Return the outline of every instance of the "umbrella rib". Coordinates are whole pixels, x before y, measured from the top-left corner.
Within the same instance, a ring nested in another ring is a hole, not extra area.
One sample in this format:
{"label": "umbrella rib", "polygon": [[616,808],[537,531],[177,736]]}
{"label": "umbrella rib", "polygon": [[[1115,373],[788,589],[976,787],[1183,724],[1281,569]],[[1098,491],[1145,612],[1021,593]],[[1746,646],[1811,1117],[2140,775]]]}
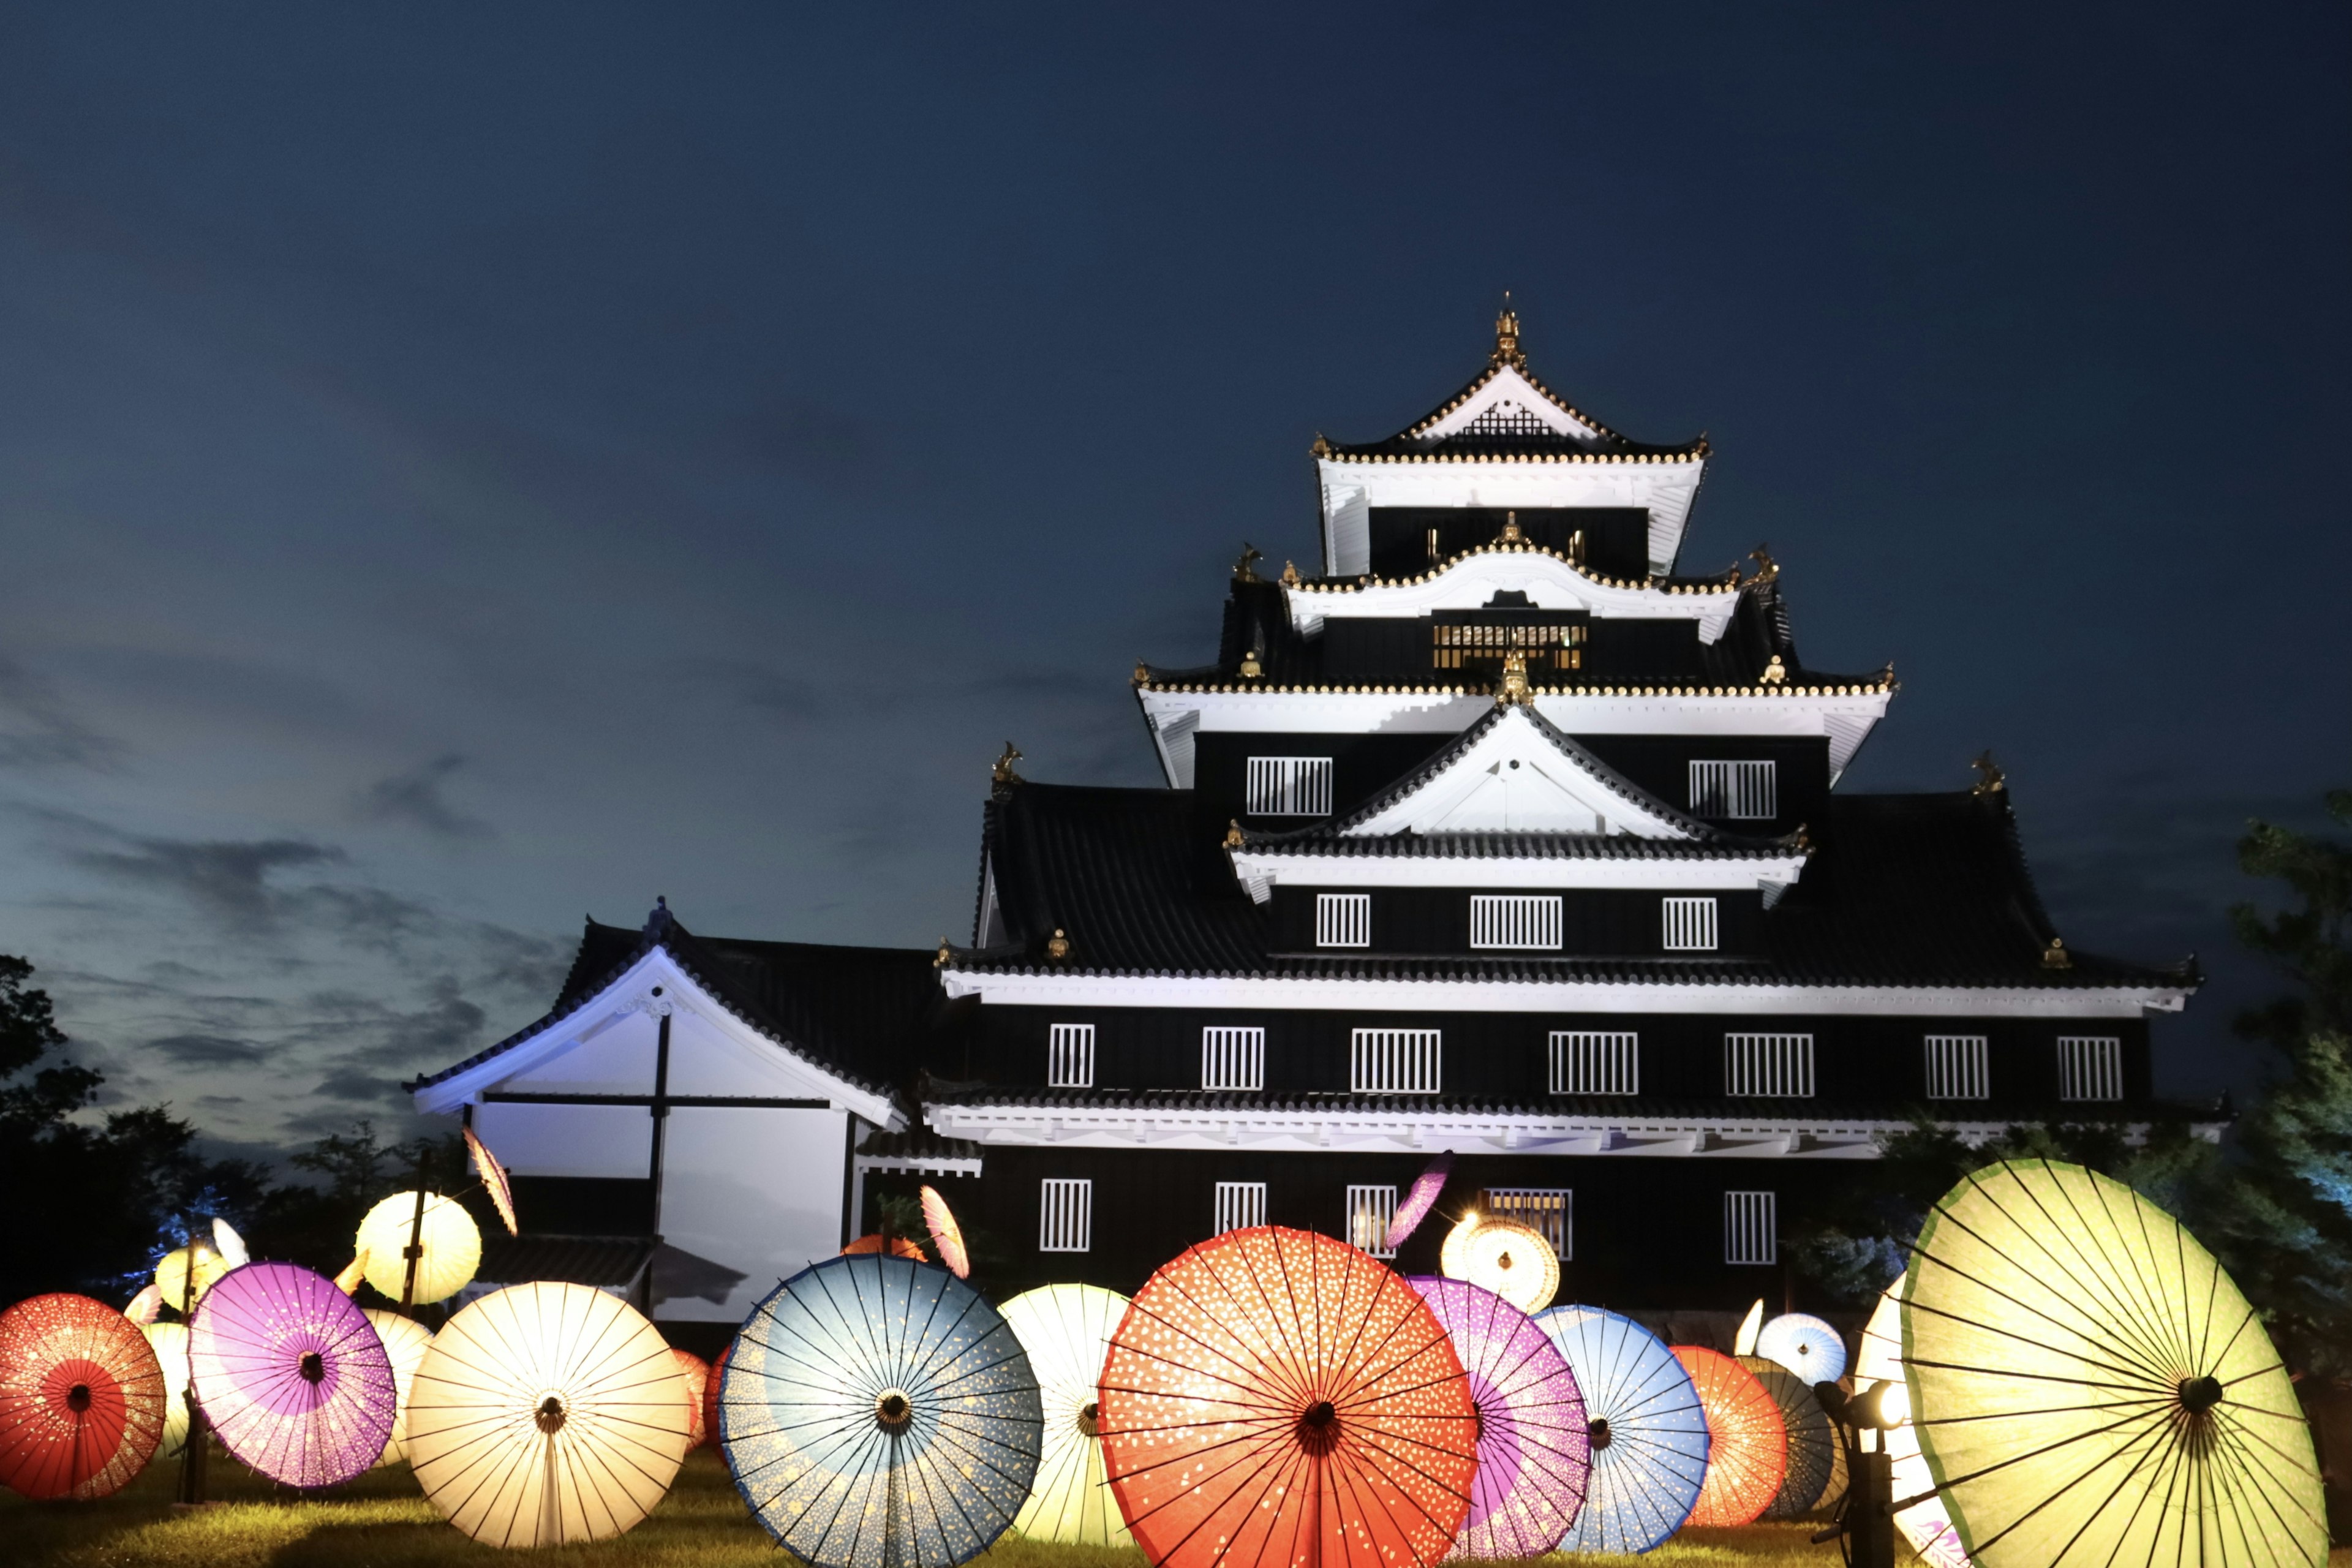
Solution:
{"label": "umbrella rib", "polygon": [[[2144,1336],[2144,1325],[2127,1306],[2117,1310],[2114,1289],[2088,1290],[2085,1280],[2042,1241],[2043,1230],[2056,1231],[2085,1268],[2095,1270],[2095,1263],[2080,1251],[2073,1234],[2015,1174],[2015,1168],[2006,1161],[1997,1168],[2009,1173],[2045,1223],[2042,1227],[2030,1227],[2021,1222],[1984,1184],[1980,1171],[1967,1179],[1998,1215],[2013,1227],[2078,1290],[2105,1298],[2109,1313],[2108,1331],[2116,1336],[2109,1352],[2137,1362],[2149,1377],[2161,1376],[2166,1352],[2159,1338],[2152,1341]],[[1936,1207],[1958,1227],[1981,1243],[1994,1257],[2047,1287],[2032,1266],[1948,1209],[1940,1200]],[[2014,1303],[2076,1337],[2096,1342],[2091,1335],[2018,1300]],[[1936,1262],[2009,1300],[2015,1298],[1986,1281],[1974,1279],[1939,1258]],[[2092,1282],[2108,1286],[2108,1280],[2097,1279]],[[2067,1302],[2081,1312],[2079,1302]]]}
{"label": "umbrella rib", "polygon": [[[1910,1249],[1914,1254],[2071,1337],[2131,1364],[2131,1368],[2150,1378],[2161,1376],[2161,1367],[2147,1358],[2145,1347],[2132,1342],[2129,1323],[2112,1325],[2121,1337],[2109,1341],[2075,1323],[2065,1322],[2006,1289],[1914,1243]],[[1992,1257],[2010,1268],[2033,1277],[2032,1266],[2009,1254],[2000,1244],[1938,1201],[1935,1211],[1963,1235],[1976,1240]],[[1922,1310],[1916,1299],[1906,1298],[1904,1303],[1909,1310]],[[2011,1218],[1989,1194],[1987,1199],[2004,1218]],[[2068,1273],[2062,1260],[2050,1258],[2061,1273]]]}
{"label": "umbrella rib", "polygon": [[[1902,1304],[1906,1310],[1924,1313],[1959,1324],[1976,1332],[1990,1334],[2045,1352],[2053,1347],[2024,1333],[1966,1317],[1914,1299],[1906,1299]],[[2078,1352],[2063,1352],[2072,1359],[2134,1380],[2133,1387],[2164,1383],[2162,1369],[2146,1364],[2129,1363],[2129,1352],[2123,1352],[2123,1363]],[[2086,1343],[2097,1344],[2089,1336],[2062,1324],[2015,1298],[1937,1258],[1936,1262],[1948,1271]],[[1910,1364],[1910,1358],[1897,1354],[1895,1359],[1902,1364]],[[1922,1258],[1931,1256],[1921,1251]]]}
{"label": "umbrella rib", "polygon": [[[2278,1511],[2271,1488],[2263,1483],[2278,1479],[2243,1450],[2247,1440],[2254,1441],[2299,1471],[2303,1467],[2297,1458],[2284,1454],[2252,1433],[2241,1433],[2216,1423],[2217,1448],[2244,1480],[2248,1488],[2283,1530],[2293,1531],[2295,1526]],[[2315,1516],[2292,1491],[2287,1491],[2287,1500],[2324,1541],[2327,1533],[2324,1513]],[[2322,1546],[2322,1559],[2327,1550]]]}

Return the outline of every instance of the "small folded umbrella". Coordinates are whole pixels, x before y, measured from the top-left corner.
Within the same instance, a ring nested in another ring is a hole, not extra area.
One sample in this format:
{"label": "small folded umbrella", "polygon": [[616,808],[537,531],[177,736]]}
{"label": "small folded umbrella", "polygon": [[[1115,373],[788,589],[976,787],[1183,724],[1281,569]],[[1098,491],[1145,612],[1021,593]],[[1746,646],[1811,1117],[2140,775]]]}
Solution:
{"label": "small folded umbrella", "polygon": [[519,1222],[511,1180],[509,1173],[469,1126],[462,1129],[465,1144],[496,1212],[510,1236],[519,1236]]}
{"label": "small folded umbrella", "polygon": [[224,1218],[215,1215],[211,1222],[215,1247],[226,1264],[231,1268],[241,1267],[251,1260],[248,1251],[241,1237]]}
{"label": "small folded umbrella", "polygon": [[1706,1415],[1709,1441],[1706,1470],[1701,1490],[1685,1522],[1699,1527],[1740,1526],[1754,1522],[1777,1496],[1787,1474],[1787,1434],[1778,1404],[1762,1384],[1734,1359],[1700,1346],[1675,1346],[1673,1352],[1691,1378]]}
{"label": "small folded umbrella", "polygon": [[1395,1211],[1385,1238],[1385,1249],[1392,1255],[1416,1230],[1434,1206],[1449,1177],[1454,1157],[1450,1151],[1439,1153],[1417,1178]]}
{"label": "small folded umbrella", "polygon": [[1583,1508],[1559,1548],[1570,1552],[1647,1552],[1670,1537],[1686,1520],[1704,1483],[1710,1445],[1706,1414],[1689,1375],[1666,1345],[1630,1319],[1588,1306],[1559,1306],[1537,1315],[1536,1321],[1553,1340],[1576,1377],[1589,1413],[1592,1467]]}
{"label": "small folded umbrella", "polygon": [[392,1431],[397,1406],[396,1382],[383,1343],[364,1314],[326,1278],[293,1264],[264,1262],[232,1269],[205,1293],[189,1326],[193,1394],[229,1453],[256,1471],[292,1487],[313,1489],[338,1484],[366,1471],[379,1460]]}
{"label": "small folded umbrella", "polygon": [[971,1269],[969,1256],[962,1235],[943,1196],[926,1184],[919,1188],[920,1207],[940,1262],[959,1279],[968,1279]]}
{"label": "small folded umbrella", "polygon": [[142,1329],[111,1306],[77,1294],[48,1294],[27,1299],[0,1313],[0,1483],[33,1500],[104,1498],[129,1483],[149,1463],[163,1436],[167,1408],[166,1381],[159,1361]]}
{"label": "small folded umbrella", "polygon": [[1087,1284],[1055,1284],[1022,1293],[1004,1302],[1001,1312],[1018,1336],[1039,1384],[1044,1421],[1042,1456],[1032,1489],[1012,1528],[1032,1540],[1122,1547],[1134,1543],[1107,1482],[1099,1434],[1099,1383],[1110,1340],[1130,1304],[1125,1296]]}
{"label": "small folded umbrella", "polygon": [[363,1313],[383,1344],[393,1371],[396,1399],[394,1422],[377,1467],[390,1466],[404,1461],[407,1415],[415,1374],[433,1339],[432,1333],[413,1319],[393,1311],[367,1308]]}

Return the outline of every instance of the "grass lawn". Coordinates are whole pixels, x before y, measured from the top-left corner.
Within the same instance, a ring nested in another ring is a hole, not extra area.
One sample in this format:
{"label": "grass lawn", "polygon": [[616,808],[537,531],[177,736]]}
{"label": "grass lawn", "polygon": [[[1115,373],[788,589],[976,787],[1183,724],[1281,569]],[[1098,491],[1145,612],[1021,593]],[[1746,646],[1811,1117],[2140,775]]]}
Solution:
{"label": "grass lawn", "polygon": [[[501,1553],[476,1545],[444,1522],[418,1493],[405,1467],[390,1468],[315,1498],[297,1501],[215,1452],[210,1475],[215,1507],[182,1515],[169,1507],[176,1467],[155,1467],[121,1494],[92,1504],[34,1503],[0,1492],[0,1563],[9,1568],[395,1568],[484,1562],[493,1555],[543,1563],[632,1565],[635,1568],[772,1568],[781,1560],[768,1535],[751,1520],[718,1456],[708,1448],[692,1455],[667,1498],[647,1521],[617,1540],[548,1552]],[[1758,1526],[1738,1530],[1688,1531],[1640,1562],[1664,1568],[1748,1563],[1762,1568],[1816,1568],[1839,1562],[1836,1545],[1809,1545],[1810,1526]],[[997,1568],[1144,1568],[1140,1552],[1033,1544],[1008,1537],[980,1561]],[[1555,1557],[1538,1561],[1551,1568],[1580,1563],[1634,1563],[1629,1558]],[[2331,1568],[2352,1568],[2352,1550],[2331,1554]]]}

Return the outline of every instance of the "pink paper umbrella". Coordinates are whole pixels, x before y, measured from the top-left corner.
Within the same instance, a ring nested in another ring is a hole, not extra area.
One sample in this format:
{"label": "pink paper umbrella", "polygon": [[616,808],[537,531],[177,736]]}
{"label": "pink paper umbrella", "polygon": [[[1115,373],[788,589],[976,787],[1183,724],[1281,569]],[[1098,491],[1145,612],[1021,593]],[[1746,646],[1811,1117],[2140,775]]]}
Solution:
{"label": "pink paper umbrella", "polygon": [[1469,1510],[1448,1555],[1473,1558],[1531,1557],[1550,1552],[1573,1524],[1582,1505],[1591,1465],[1588,1412],[1575,1376],[1549,1334],[1528,1316],[1492,1291],[1463,1280],[1421,1275],[1409,1279],[1444,1328],[1465,1369],[1478,1417],[1477,1466]]}
{"label": "pink paper umbrella", "polygon": [[1434,1206],[1444,1187],[1453,1162],[1451,1151],[1437,1155],[1416,1180],[1394,1213],[1384,1241],[1387,1248],[1391,1254],[1411,1236]]}
{"label": "pink paper umbrella", "polygon": [[306,1489],[331,1486],[364,1473],[377,1461],[391,1434],[397,1406],[396,1382],[386,1349],[367,1317],[331,1280],[293,1264],[248,1263],[224,1276],[200,1300],[190,1326],[194,1394],[230,1453],[255,1470],[282,1483]]}

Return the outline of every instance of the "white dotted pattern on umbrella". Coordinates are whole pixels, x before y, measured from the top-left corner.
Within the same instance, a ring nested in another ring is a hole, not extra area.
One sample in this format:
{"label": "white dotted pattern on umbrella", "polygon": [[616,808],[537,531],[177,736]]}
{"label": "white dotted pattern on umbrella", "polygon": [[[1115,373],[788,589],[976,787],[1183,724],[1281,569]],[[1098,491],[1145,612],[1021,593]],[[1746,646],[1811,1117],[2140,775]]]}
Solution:
{"label": "white dotted pattern on umbrella", "polygon": [[1591,1470],[1582,1510],[1559,1547],[1570,1552],[1646,1552],[1670,1537],[1688,1516],[1704,1483],[1710,1442],[1706,1415],[1691,1378],[1666,1345],[1630,1319],[1590,1306],[1560,1306],[1538,1314],[1535,1321],[1550,1335],[1577,1379],[1591,1422]]}
{"label": "white dotted pattern on umbrella", "polygon": [[393,1311],[368,1308],[364,1315],[377,1331],[390,1361],[394,1380],[396,1403],[393,1426],[376,1467],[387,1467],[404,1461],[407,1414],[415,1377],[434,1335],[415,1321]]}
{"label": "white dotted pattern on umbrella", "polygon": [[1012,1529],[1030,1539],[1081,1544],[1128,1546],[1133,1542],[1107,1479],[1099,1436],[1099,1381],[1112,1336],[1127,1312],[1129,1298],[1095,1286],[1057,1283],[1024,1292],[1003,1303],[1002,1313],[1023,1344],[1039,1385],[1044,1420],[1043,1446],[1034,1483]]}
{"label": "white dotted pattern on umbrella", "polygon": [[463,1532],[487,1544],[503,1547],[553,1545],[615,1536],[641,1521],[663,1498],[688,1450],[691,1420],[671,1349],[650,1322],[618,1298],[583,1284],[536,1282],[509,1287],[478,1299],[450,1319],[427,1349],[413,1382],[404,1444],[410,1463],[427,1499]]}
{"label": "white dotted pattern on umbrella", "polygon": [[1776,1317],[1766,1322],[1759,1331],[1754,1354],[1784,1367],[1809,1386],[1822,1382],[1835,1382],[1844,1374],[1848,1364],[1847,1350],[1842,1336],[1827,1322],[1807,1314],[1794,1313]]}
{"label": "white dotted pattern on umbrella", "polygon": [[1038,1384],[1014,1330],[971,1287],[936,1266],[870,1253],[825,1258],[784,1282],[755,1309],[731,1347],[719,1397],[721,1447],[751,1511],[780,1542],[814,1568],[945,1568],[980,1554],[1011,1524],[1030,1494],[1042,1448],[1043,1408]]}

